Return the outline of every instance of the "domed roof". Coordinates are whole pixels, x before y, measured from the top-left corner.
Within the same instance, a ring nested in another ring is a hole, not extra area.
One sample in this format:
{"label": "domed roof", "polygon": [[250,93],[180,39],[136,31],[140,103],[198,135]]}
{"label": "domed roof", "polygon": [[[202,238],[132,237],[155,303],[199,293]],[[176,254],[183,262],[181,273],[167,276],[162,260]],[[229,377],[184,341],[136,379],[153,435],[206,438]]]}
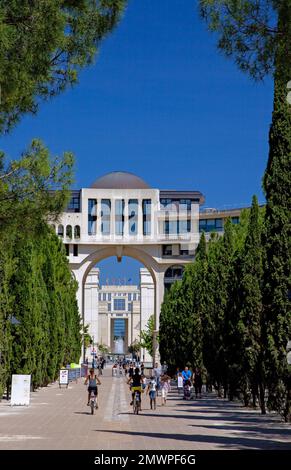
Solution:
{"label": "domed roof", "polygon": [[131,173],[119,171],[114,171],[103,176],[97,179],[91,186],[91,188],[102,189],[149,189],[150,187],[146,182],[139,177]]}

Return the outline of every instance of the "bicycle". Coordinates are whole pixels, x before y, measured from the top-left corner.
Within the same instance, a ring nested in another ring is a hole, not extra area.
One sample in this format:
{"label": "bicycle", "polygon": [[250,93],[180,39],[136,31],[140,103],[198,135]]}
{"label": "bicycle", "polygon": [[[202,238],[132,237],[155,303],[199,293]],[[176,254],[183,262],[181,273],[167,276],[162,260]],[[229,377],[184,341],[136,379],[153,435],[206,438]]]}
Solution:
{"label": "bicycle", "polygon": [[94,391],[91,391],[90,400],[91,415],[93,415],[95,411],[95,409],[98,409],[97,398],[94,393]]}
{"label": "bicycle", "polygon": [[138,414],[141,409],[141,400],[140,393],[139,391],[135,391],[133,403],[133,410],[134,414]]}

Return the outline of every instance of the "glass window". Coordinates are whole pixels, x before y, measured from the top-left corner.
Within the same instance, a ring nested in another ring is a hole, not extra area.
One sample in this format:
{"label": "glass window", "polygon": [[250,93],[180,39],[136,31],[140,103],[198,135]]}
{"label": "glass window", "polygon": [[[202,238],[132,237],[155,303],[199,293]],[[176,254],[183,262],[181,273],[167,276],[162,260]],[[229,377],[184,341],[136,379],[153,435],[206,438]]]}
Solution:
{"label": "glass window", "polygon": [[73,254],[74,256],[78,256],[78,246],[79,245],[75,244],[73,246]]}
{"label": "glass window", "polygon": [[163,209],[168,208],[166,209],[171,210],[172,199],[167,199],[165,198],[160,200],[160,203]]}
{"label": "glass window", "polygon": [[110,313],[111,311],[111,303],[109,303],[107,304],[108,310]]}
{"label": "glass window", "polygon": [[69,244],[65,244],[66,257],[67,256],[69,256]]}
{"label": "glass window", "polygon": [[217,229],[222,229],[223,227],[223,220],[221,219],[215,219],[216,224],[215,222],[215,224]]}
{"label": "glass window", "polygon": [[232,217],[231,220],[233,224],[239,224],[239,217]]}
{"label": "glass window", "polygon": [[174,235],[178,233],[177,228],[178,230],[178,221],[171,221],[168,220],[164,221],[164,233],[168,235],[170,235],[168,234]]}
{"label": "glass window", "polygon": [[102,199],[101,202],[101,233],[105,235],[109,235],[110,233],[110,227],[111,207],[111,203],[110,199]]}
{"label": "glass window", "polygon": [[66,228],[66,237],[68,238],[72,238],[72,227],[71,225],[67,225]]}
{"label": "glass window", "polygon": [[181,199],[179,205],[179,209],[183,210],[184,211],[190,211],[191,209],[191,200],[189,199]]}
{"label": "glass window", "polygon": [[124,233],[124,208],[125,204],[123,199],[119,200],[116,200],[115,203],[115,234],[118,235],[123,235]]}
{"label": "glass window", "polygon": [[163,255],[166,256],[171,256],[172,254],[172,245],[163,245]]}
{"label": "glass window", "polygon": [[108,293],[108,300],[111,301],[111,293]]}
{"label": "glass window", "polygon": [[95,199],[89,199],[88,202],[88,234],[91,235],[95,235],[96,233],[97,210],[97,200]]}
{"label": "glass window", "polygon": [[100,292],[98,296],[99,300],[100,302],[101,300],[101,294]]}
{"label": "glass window", "polygon": [[133,300],[136,301],[136,293],[133,293]]}
{"label": "glass window", "polygon": [[180,234],[184,234],[189,232],[189,222],[191,221],[185,220],[181,220],[179,221],[178,222],[178,233]]}
{"label": "glass window", "polygon": [[63,225],[58,225],[58,236],[63,237],[64,235],[64,229]]}
{"label": "glass window", "polygon": [[74,228],[74,237],[75,239],[79,239],[80,237],[80,226],[78,225],[77,224]]}
{"label": "glass window", "polygon": [[70,200],[68,206],[68,210],[74,212],[79,212],[80,210],[80,196],[78,195],[73,195]]}
{"label": "glass window", "polygon": [[103,301],[106,301],[106,293],[103,293]]}
{"label": "glass window", "polygon": [[128,310],[129,312],[133,312],[133,304],[134,303],[130,302],[128,304]]}
{"label": "glass window", "polygon": [[137,234],[138,224],[138,200],[136,199],[129,199],[128,211],[129,223],[129,235],[135,235]]}
{"label": "glass window", "polygon": [[132,297],[132,295],[130,292],[128,295],[128,301],[131,301]]}
{"label": "glass window", "polygon": [[123,310],[124,312],[125,308],[125,299],[114,299],[114,311],[119,311]]}
{"label": "glass window", "polygon": [[219,218],[220,219],[201,219],[199,222],[199,230],[200,232],[204,231],[206,232],[219,231],[223,230],[223,219]]}
{"label": "glass window", "polygon": [[142,203],[143,209],[143,235],[150,235],[151,233],[151,200],[149,199],[144,199]]}
{"label": "glass window", "polygon": [[125,327],[126,327],[124,319],[115,319],[114,322],[113,335],[115,340],[116,339],[122,337],[124,338],[125,336]]}

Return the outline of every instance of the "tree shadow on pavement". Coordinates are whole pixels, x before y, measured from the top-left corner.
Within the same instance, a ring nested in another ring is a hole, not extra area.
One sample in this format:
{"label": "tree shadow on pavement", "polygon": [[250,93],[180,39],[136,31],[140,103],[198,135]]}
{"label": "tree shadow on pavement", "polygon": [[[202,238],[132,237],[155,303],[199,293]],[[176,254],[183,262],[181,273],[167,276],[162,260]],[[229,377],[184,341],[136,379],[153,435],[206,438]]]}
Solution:
{"label": "tree shadow on pavement", "polygon": [[251,437],[237,437],[219,436],[195,434],[188,435],[186,434],[172,434],[153,432],[120,431],[120,430],[103,430],[94,430],[97,432],[108,433],[138,437],[148,437],[154,439],[162,439],[182,441],[188,441],[186,442],[213,444],[216,449],[218,445],[222,449],[255,449],[259,450],[263,449],[270,450],[290,450],[290,443],[278,442],[271,440],[259,439]]}

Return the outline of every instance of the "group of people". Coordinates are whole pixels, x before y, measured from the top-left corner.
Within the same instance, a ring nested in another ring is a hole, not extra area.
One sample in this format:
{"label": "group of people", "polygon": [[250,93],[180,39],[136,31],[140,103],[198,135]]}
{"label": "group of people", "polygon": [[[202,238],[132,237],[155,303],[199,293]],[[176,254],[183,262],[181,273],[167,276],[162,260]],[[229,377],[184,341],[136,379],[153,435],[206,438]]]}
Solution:
{"label": "group of people", "polygon": [[[150,399],[150,409],[156,409],[157,403],[157,396],[161,393],[161,406],[166,405],[167,397],[171,387],[171,378],[167,373],[167,366],[165,362],[161,367],[156,363],[152,371],[150,378],[147,378],[144,373],[144,367],[141,363],[139,367],[132,363],[127,364],[115,363],[112,368],[119,368],[127,377],[127,383],[130,387],[131,394],[132,398],[131,405],[133,404],[135,393],[139,393],[141,403],[142,392],[146,392]],[[201,398],[202,388],[202,376],[200,368],[196,367],[193,373],[186,365],[183,371],[177,369],[176,373],[177,385],[179,393],[183,389],[183,398],[187,400],[191,398],[194,385],[196,398]],[[88,383],[88,405],[92,391],[96,397],[96,402],[98,397],[98,390],[97,385],[102,385],[95,372],[94,368],[92,367],[85,381],[86,386]]]}
{"label": "group of people", "polygon": [[130,385],[130,389],[132,394],[132,400],[130,404],[131,406],[133,404],[134,396],[136,392],[140,394],[140,403],[141,401],[141,394],[145,391],[147,396],[149,394],[150,402],[150,409],[156,409],[156,400],[160,391],[161,395],[161,404],[162,406],[166,405],[167,397],[168,393],[170,389],[170,382],[171,378],[167,375],[164,368],[159,368],[157,362],[152,374],[148,380],[144,374],[144,368],[140,367],[134,368],[132,363],[127,371],[128,375],[127,384]]}
{"label": "group of people", "polygon": [[178,368],[176,374],[177,381],[177,385],[179,393],[183,389],[183,398],[187,400],[191,398],[191,392],[194,386],[196,400],[197,398],[202,398],[202,378],[201,369],[197,367],[195,368],[193,374],[190,369],[186,366],[182,372]]}

